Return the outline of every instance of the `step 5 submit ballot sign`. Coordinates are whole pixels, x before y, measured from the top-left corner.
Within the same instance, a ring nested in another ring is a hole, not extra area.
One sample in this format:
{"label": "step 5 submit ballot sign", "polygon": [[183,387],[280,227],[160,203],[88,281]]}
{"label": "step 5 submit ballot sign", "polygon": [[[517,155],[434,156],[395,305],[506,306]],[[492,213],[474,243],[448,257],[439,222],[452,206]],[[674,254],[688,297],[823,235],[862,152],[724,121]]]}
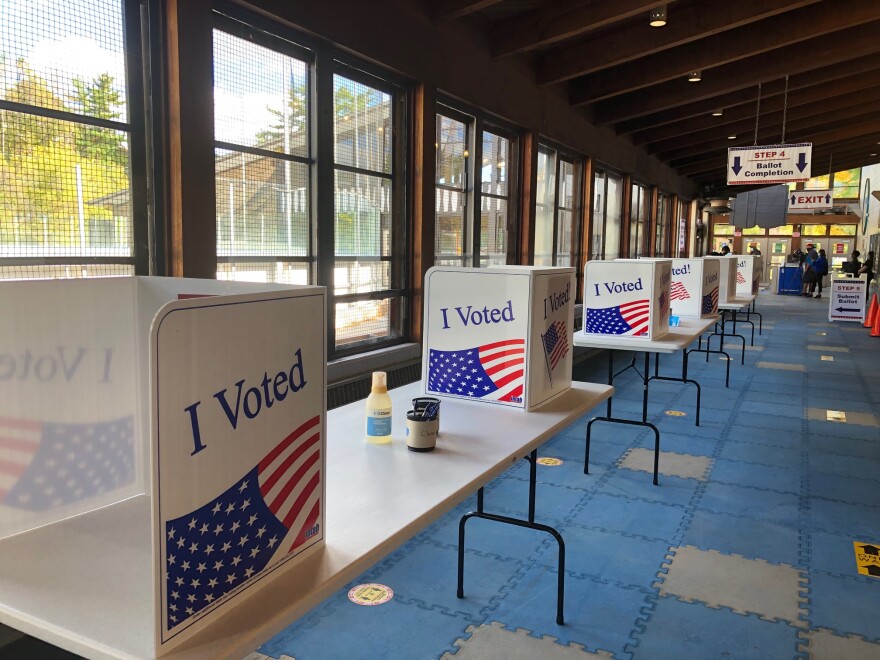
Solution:
{"label": "step 5 submit ballot sign", "polygon": [[744,147],[733,147],[728,149],[727,185],[772,184],[807,181],[811,177],[812,143],[798,143],[794,144],[771,145]]}
{"label": "step 5 submit ballot sign", "polygon": [[843,278],[833,277],[832,282],[829,306],[829,321],[839,321],[864,322],[866,291],[867,281],[861,278]]}

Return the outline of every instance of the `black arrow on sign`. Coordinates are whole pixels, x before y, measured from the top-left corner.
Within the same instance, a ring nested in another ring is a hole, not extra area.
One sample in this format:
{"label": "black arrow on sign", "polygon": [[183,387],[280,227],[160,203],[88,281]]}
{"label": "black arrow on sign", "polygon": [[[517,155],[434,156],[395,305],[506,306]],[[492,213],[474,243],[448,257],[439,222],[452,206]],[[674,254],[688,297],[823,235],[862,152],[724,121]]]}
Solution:
{"label": "black arrow on sign", "polygon": [[847,308],[839,307],[834,309],[836,310],[834,311],[843,312],[857,312],[862,311],[858,308]]}
{"label": "black arrow on sign", "polygon": [[874,565],[870,565],[866,566],[862,566],[861,568],[867,571],[868,574],[872,576],[876,576],[880,577],[880,566]]}
{"label": "black arrow on sign", "polygon": [[880,555],[880,548],[872,545],[861,545],[864,554],[871,555]]}

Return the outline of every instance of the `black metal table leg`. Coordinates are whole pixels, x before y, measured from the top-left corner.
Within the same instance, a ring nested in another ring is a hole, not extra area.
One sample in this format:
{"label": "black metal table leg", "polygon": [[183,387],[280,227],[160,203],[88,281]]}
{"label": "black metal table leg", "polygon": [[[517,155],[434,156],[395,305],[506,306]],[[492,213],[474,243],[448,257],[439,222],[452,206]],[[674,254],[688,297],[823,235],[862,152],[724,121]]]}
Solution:
{"label": "black metal table leg", "polygon": [[484,492],[482,487],[477,491],[477,510],[467,513],[460,518],[459,529],[457,592],[457,598],[464,598],[464,564],[465,528],[467,521],[474,517],[527,528],[545,532],[554,537],[558,544],[557,614],[556,619],[557,625],[564,625],[564,589],[565,567],[565,543],[560,533],[553,527],[535,522],[536,471],[537,459],[537,449],[534,449],[526,459],[530,463],[529,478],[529,512],[526,520],[484,512]]}

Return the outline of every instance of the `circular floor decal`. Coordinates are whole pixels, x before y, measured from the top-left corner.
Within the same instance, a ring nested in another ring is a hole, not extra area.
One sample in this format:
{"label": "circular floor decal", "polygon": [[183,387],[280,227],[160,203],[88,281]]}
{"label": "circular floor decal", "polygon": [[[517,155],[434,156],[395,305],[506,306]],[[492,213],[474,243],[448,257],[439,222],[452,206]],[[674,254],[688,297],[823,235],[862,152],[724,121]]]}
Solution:
{"label": "circular floor decal", "polygon": [[665,411],[665,414],[669,416],[681,417],[686,416],[687,413],[682,411],[672,410],[667,410],[669,411]]}
{"label": "circular floor decal", "polygon": [[537,459],[537,463],[541,465],[548,466],[558,466],[563,464],[563,461],[561,459],[549,457],[542,457]]}
{"label": "circular floor decal", "polygon": [[374,606],[386,603],[392,599],[394,595],[393,590],[388,586],[376,583],[367,583],[352,588],[348,593],[348,597],[350,601],[356,604],[366,606]]}

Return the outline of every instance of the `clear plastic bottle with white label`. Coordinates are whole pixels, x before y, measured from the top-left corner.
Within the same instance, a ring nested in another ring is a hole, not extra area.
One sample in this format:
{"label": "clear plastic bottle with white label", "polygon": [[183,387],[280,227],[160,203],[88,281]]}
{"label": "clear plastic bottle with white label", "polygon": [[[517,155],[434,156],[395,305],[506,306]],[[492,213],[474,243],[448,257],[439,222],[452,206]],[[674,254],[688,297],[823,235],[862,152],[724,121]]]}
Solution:
{"label": "clear plastic bottle with white label", "polygon": [[366,400],[366,441],[372,443],[381,444],[391,442],[392,412],[392,401],[387,392],[386,372],[373,372],[371,393]]}

